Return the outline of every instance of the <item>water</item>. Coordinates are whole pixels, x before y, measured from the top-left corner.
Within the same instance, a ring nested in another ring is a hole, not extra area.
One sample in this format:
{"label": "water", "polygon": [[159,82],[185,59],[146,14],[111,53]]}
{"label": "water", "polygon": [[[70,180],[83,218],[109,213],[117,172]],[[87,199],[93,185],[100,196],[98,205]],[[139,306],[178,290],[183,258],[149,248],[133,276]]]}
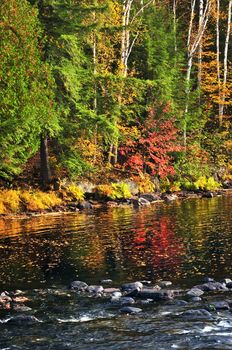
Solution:
{"label": "water", "polygon": [[[225,277],[232,277],[231,245],[232,241],[232,196],[226,196],[209,199],[197,199],[177,201],[169,204],[159,203],[152,207],[137,209],[129,207],[113,208],[74,214],[50,215],[22,219],[0,220],[0,291],[21,289],[30,300],[24,304],[32,309],[24,311],[0,310],[0,349],[15,350],[64,350],[69,349],[94,350],[169,349],[232,349],[232,316],[230,311],[213,312],[212,319],[185,319],[181,313],[187,309],[204,308],[206,303],[216,299],[232,301],[232,292],[207,297],[200,306],[189,302],[187,306],[165,302],[134,306],[143,308],[142,314],[126,316],[119,313],[119,307],[111,304],[108,298],[92,298],[85,296],[80,297],[68,289],[70,282],[77,279],[85,281],[90,284],[98,284],[101,279],[111,278],[113,287],[129,281],[142,280],[151,280],[153,284],[160,280],[171,280],[176,288],[187,288],[201,282],[202,278],[207,275],[219,280]],[[17,314],[27,314],[36,316],[41,322],[30,326],[9,324],[4,321]]]}

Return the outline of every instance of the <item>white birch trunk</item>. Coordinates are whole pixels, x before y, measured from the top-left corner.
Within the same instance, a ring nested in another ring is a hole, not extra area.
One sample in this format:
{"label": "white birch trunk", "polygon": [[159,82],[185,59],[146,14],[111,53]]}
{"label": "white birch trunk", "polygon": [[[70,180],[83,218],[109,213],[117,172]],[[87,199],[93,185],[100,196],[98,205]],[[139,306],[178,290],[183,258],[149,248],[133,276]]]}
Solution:
{"label": "white birch trunk", "polygon": [[[199,92],[201,88],[202,74],[202,37],[199,44],[198,57],[198,86]],[[199,0],[199,26],[201,29],[202,25],[203,18],[204,6],[204,0]]]}
{"label": "white birch trunk", "polygon": [[232,0],[229,1],[228,11],[228,15],[227,30],[225,42],[224,57],[224,72],[222,89],[221,98],[221,102],[219,106],[219,121],[221,125],[222,123],[224,113],[224,109],[226,96],[226,86],[227,82],[228,66],[228,52],[230,36],[231,24],[231,18],[232,4]]}

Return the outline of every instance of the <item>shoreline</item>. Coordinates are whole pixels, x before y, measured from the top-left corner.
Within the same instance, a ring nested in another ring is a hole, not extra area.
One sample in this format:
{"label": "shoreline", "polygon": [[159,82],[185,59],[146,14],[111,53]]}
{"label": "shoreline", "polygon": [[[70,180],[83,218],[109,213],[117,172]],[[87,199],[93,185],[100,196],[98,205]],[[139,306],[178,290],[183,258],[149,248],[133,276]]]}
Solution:
{"label": "shoreline", "polygon": [[17,219],[25,219],[33,217],[67,214],[82,212],[87,212],[91,210],[97,209],[130,207],[130,206],[135,208],[144,207],[157,204],[158,203],[169,203],[173,202],[177,200],[211,198],[221,196],[232,195],[232,187],[227,189],[223,189],[212,191],[182,191],[170,193],[169,192],[159,193],[155,192],[139,194],[130,198],[114,200],[110,199],[98,199],[90,198],[80,201],[71,202],[67,202],[58,206],[42,210],[32,211],[24,211],[16,213],[8,213],[0,214],[0,219],[12,220]]}

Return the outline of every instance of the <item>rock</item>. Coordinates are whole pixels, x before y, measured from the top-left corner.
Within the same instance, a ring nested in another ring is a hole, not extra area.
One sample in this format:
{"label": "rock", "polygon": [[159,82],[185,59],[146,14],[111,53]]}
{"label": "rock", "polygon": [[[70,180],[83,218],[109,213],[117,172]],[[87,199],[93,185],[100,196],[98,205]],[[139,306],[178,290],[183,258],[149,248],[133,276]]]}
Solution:
{"label": "rock", "polygon": [[122,293],[120,292],[113,292],[112,295],[112,297],[119,298],[123,297],[122,296]]}
{"label": "rock", "polygon": [[180,315],[182,316],[189,319],[209,319],[211,320],[213,318],[210,312],[205,309],[192,309],[185,311]]}
{"label": "rock", "polygon": [[86,291],[92,294],[99,294],[103,293],[104,289],[102,286],[95,285],[91,285],[87,287]]}
{"label": "rock", "polygon": [[78,203],[77,208],[81,210],[88,209],[92,209],[93,207],[91,203],[87,201],[80,201],[82,202]]}
{"label": "rock", "polygon": [[134,297],[132,298],[137,297],[138,293],[139,293],[140,289],[137,288],[137,289],[132,290],[128,292],[125,294],[124,295],[124,296],[129,297]]}
{"label": "rock", "polygon": [[137,289],[138,290],[142,290],[143,286],[144,285],[140,282],[133,282],[131,283],[127,283],[122,285],[121,289],[123,290],[121,291],[125,291],[127,292],[132,291]]}
{"label": "rock", "polygon": [[87,291],[85,290],[89,287],[88,286],[85,282],[79,281],[73,281],[71,284],[70,288],[71,290],[80,292]]}
{"label": "rock", "polygon": [[203,282],[206,283],[211,282],[215,282],[215,280],[213,278],[206,276],[203,278]]}
{"label": "rock", "polygon": [[14,304],[13,306],[13,310],[19,312],[28,312],[33,310],[31,308],[26,306],[22,304]]}
{"label": "rock", "polygon": [[229,306],[228,302],[224,301],[216,301],[214,302],[210,302],[208,309],[211,310],[230,310],[230,306]]}
{"label": "rock", "polygon": [[152,281],[148,280],[144,280],[140,281],[143,285],[151,285]]}
{"label": "rock", "polygon": [[104,291],[105,294],[111,294],[115,292],[120,292],[120,295],[122,295],[120,291],[120,289],[116,288],[105,288]]}
{"label": "rock", "polygon": [[158,194],[148,193],[149,194],[145,193],[145,194],[143,193],[140,197],[141,200],[142,198],[150,202],[150,203],[157,202],[155,201],[160,200],[160,196]]}
{"label": "rock", "polygon": [[189,297],[199,297],[204,294],[204,291],[200,289],[196,288],[193,288],[191,289],[185,294]]}
{"label": "rock", "polygon": [[209,282],[207,283],[203,283],[205,284],[195,286],[194,289],[196,288],[201,290],[204,291],[208,292],[209,291],[228,291],[228,288],[223,285],[222,283],[216,282]]}
{"label": "rock", "polygon": [[175,194],[167,194],[165,193],[161,195],[161,198],[166,201],[169,202],[173,201],[178,199],[178,196]]}
{"label": "rock", "polygon": [[195,297],[191,298],[191,301],[194,302],[201,302],[202,300],[203,299],[198,296]]}
{"label": "rock", "polygon": [[152,203],[150,201],[142,197],[138,199],[138,202],[139,206],[148,206]]}
{"label": "rock", "polygon": [[147,299],[143,300],[140,300],[140,302],[141,304],[146,305],[151,303],[155,300],[151,299]]}
{"label": "rock", "polygon": [[120,311],[121,313],[130,314],[136,314],[142,312],[142,309],[134,307],[124,306],[126,307],[121,308]]}
{"label": "rock", "polygon": [[228,282],[226,285],[227,288],[231,289],[232,287],[232,282]]}
{"label": "rock", "polygon": [[115,304],[126,305],[133,305],[135,302],[136,301],[132,298],[128,297],[114,298],[112,296],[111,301],[111,302]]}
{"label": "rock", "polygon": [[18,325],[31,325],[40,322],[35,316],[27,315],[18,315],[10,318],[7,322],[7,324]]}
{"label": "rock", "polygon": [[17,296],[13,298],[13,301],[17,303],[24,303],[29,301],[30,299],[26,297],[22,296]]}
{"label": "rock", "polygon": [[232,280],[230,278],[226,278],[222,280],[221,283],[227,285],[228,283],[232,283]]}
{"label": "rock", "polygon": [[113,281],[110,279],[103,279],[101,282],[101,284],[111,284]]}
{"label": "rock", "polygon": [[5,296],[1,295],[0,298],[0,304],[5,304],[12,301],[12,298],[6,295]]}
{"label": "rock", "polygon": [[164,300],[172,300],[174,297],[174,292],[171,290],[160,290],[160,291],[154,288],[144,288],[144,289],[138,292],[137,296],[138,298],[147,299],[152,299],[157,301]]}
{"label": "rock", "polygon": [[158,283],[161,288],[166,288],[172,285],[172,282],[170,281],[161,281]]}
{"label": "rock", "polygon": [[214,197],[214,193],[210,191],[206,191],[208,192],[203,192],[202,194],[202,198],[213,198]]}

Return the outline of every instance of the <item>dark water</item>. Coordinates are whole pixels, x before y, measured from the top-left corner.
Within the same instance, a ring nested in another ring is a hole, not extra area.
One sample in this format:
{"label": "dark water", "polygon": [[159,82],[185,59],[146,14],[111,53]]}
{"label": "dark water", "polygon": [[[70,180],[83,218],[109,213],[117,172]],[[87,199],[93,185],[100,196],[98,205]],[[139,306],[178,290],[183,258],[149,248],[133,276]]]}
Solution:
{"label": "dark water", "polygon": [[[45,349],[59,350],[68,349],[98,350],[111,349],[115,350],[146,349],[232,349],[232,315],[229,310],[213,314],[213,320],[186,320],[181,317],[182,307],[168,303],[154,303],[147,305],[134,305],[142,308],[143,312],[137,315],[126,316],[120,314],[117,307],[113,306],[107,298],[98,298],[80,297],[67,289],[70,282],[76,279],[83,280],[90,284],[99,284],[101,279],[109,278],[113,280],[112,286],[120,286],[123,282],[148,279],[154,283],[160,280],[171,280],[176,288],[186,288],[200,282],[205,275],[212,276],[217,280],[232,276],[231,246],[232,242],[232,196],[226,196],[209,199],[198,199],[174,202],[170,204],[159,203],[154,206],[138,209],[127,207],[73,214],[53,215],[16,220],[0,220],[0,291],[22,289],[31,300],[25,304],[33,310],[25,312],[36,317],[42,322],[31,326],[17,326],[4,323],[0,324],[0,349],[10,350]],[[0,309],[0,320],[5,321],[17,312]],[[213,296],[218,299],[232,300],[232,293],[228,291],[226,295]],[[187,308],[197,308],[190,302]]]}

